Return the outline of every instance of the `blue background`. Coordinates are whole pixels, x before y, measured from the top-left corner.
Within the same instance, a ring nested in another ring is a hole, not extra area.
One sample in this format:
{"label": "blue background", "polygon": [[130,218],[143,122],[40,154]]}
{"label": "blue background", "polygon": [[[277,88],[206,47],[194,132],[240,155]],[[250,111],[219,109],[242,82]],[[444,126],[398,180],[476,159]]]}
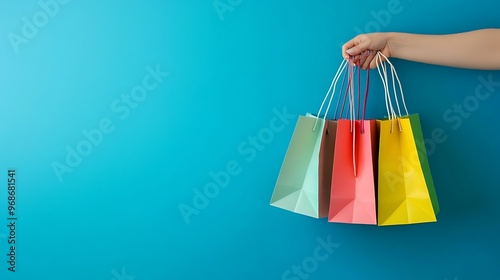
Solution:
{"label": "blue background", "polygon": [[[390,1],[228,1],[234,5],[220,16],[210,1],[70,1],[59,9],[16,53],[8,34],[22,35],[23,16],[30,20],[42,9],[36,1],[1,0],[0,11],[0,172],[6,181],[8,168],[16,168],[18,178],[17,273],[7,272],[7,182],[0,194],[0,255],[0,278],[5,279],[126,279],[281,279],[286,271],[312,257],[320,237],[339,245],[307,275],[308,279],[493,279],[500,278],[499,209],[500,187],[498,172],[500,153],[496,120],[500,99],[500,86],[493,87],[493,92],[456,125],[442,116],[456,104],[474,101],[474,92],[482,77],[500,81],[500,72],[457,69],[393,60],[402,81],[410,111],[420,113],[425,138],[430,138],[434,128],[442,129],[448,138],[428,152],[442,211],[437,223],[394,227],[379,227],[327,223],[269,206],[270,197],[294,127],[294,118],[251,158],[237,148],[269,126],[275,108],[296,116],[311,111],[316,111],[341,60],[340,46],[359,32],[392,31],[440,34],[500,26],[498,1],[400,1],[398,12],[382,17]],[[96,129],[105,117],[116,127],[59,182],[51,164],[55,161],[65,165],[66,149],[86,140],[81,131]],[[208,173],[222,171],[228,162],[237,161],[240,172],[202,209],[190,216],[187,224],[179,209],[180,204],[193,206],[194,192],[213,180]],[[158,67],[169,74],[123,121],[110,105],[139,84],[148,73],[146,67]],[[374,76],[368,115],[374,119],[385,114],[378,76]]]}

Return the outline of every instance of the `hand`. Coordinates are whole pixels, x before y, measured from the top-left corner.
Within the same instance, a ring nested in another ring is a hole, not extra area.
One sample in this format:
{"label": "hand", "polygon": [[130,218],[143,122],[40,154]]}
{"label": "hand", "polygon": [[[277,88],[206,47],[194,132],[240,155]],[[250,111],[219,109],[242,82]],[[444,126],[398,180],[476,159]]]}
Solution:
{"label": "hand", "polygon": [[375,57],[377,53],[377,51],[381,51],[386,57],[391,57],[391,52],[389,46],[389,33],[372,33],[370,34],[361,34],[355,37],[346,43],[342,47],[342,55],[345,59],[349,60],[355,64],[365,70],[369,68],[376,68],[377,66]]}

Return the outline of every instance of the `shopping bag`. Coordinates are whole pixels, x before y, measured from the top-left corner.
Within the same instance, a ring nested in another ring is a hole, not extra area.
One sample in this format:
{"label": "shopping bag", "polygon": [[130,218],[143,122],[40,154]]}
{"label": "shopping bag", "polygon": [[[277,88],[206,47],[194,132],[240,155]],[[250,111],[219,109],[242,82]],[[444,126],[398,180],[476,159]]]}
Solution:
{"label": "shopping bag", "polygon": [[[329,214],[328,221],[333,222],[364,224],[371,224],[375,225],[377,222],[376,205],[376,162],[378,139],[377,124],[375,120],[364,120],[365,111],[363,115],[362,120],[356,120],[342,119],[338,121],[333,164]],[[369,72],[367,72],[367,83],[364,102],[366,110],[366,104],[368,92],[368,86]],[[354,100],[351,100],[351,111],[354,111]],[[358,93],[358,102],[360,97]],[[355,96],[351,94],[351,98]]]}
{"label": "shopping bag", "polygon": [[[423,138],[418,114],[408,114],[401,86],[393,65],[386,59],[390,66],[394,92],[394,98],[398,113],[397,115],[390,95],[386,67],[382,62],[379,71],[384,86],[386,102],[389,118],[380,121],[380,131],[378,191],[378,225],[383,226],[432,222],[436,222],[436,214],[439,209],[424,147],[419,149],[416,139]],[[400,112],[400,108],[396,94],[394,82],[395,78],[398,81],[402,100],[406,114],[402,116]],[[426,168],[427,175],[423,173]],[[435,204],[433,207],[433,199]]]}
{"label": "shopping bag", "polygon": [[[271,205],[301,214],[317,218],[320,218],[319,191],[318,185],[319,169],[318,171],[320,145],[324,129],[324,120],[311,115],[299,116],[296,126],[282,165],[271,201]],[[317,128],[312,130],[316,123]]]}
{"label": "shopping bag", "polygon": [[[329,188],[320,188],[320,167],[319,169],[321,144],[325,130],[325,121],[333,96],[335,92],[336,84],[341,73],[346,68],[346,61],[342,61],[340,66],[320,107],[319,113],[315,116],[308,114],[304,116],[300,116],[297,122],[284,159],[279,173],[270,204],[274,206],[300,214],[316,218],[326,217],[328,213],[329,193]],[[331,97],[323,119],[319,117],[321,112],[328,97]]]}
{"label": "shopping bag", "polygon": [[418,114],[408,116],[389,120],[380,120],[380,152],[379,156],[378,215],[379,225],[387,225],[408,224],[430,222],[435,222],[436,218],[428,188],[420,161],[411,123],[418,120]]}
{"label": "shopping bag", "polygon": [[[351,120],[338,120],[337,137],[334,156],[330,201],[329,222],[355,223],[358,224],[377,224],[375,189],[376,189],[376,162],[373,157],[377,154],[377,125],[375,120],[355,121],[354,133],[351,133]],[[364,133],[359,129],[364,121]],[[353,150],[357,151],[353,158]]]}

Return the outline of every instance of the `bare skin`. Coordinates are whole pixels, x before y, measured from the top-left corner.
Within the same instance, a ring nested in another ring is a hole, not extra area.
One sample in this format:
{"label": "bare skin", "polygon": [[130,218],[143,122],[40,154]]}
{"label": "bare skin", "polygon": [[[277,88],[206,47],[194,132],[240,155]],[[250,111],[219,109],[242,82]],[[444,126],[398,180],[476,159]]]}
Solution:
{"label": "bare skin", "polygon": [[360,66],[364,69],[371,68],[376,68],[376,63],[375,56],[377,51],[381,51],[385,56],[418,62],[460,68],[491,70],[500,70],[500,29],[483,29],[461,33],[442,35],[427,35],[393,32],[381,33],[361,34],[355,37],[343,45],[342,50],[342,56],[347,59],[351,59],[356,65]]}

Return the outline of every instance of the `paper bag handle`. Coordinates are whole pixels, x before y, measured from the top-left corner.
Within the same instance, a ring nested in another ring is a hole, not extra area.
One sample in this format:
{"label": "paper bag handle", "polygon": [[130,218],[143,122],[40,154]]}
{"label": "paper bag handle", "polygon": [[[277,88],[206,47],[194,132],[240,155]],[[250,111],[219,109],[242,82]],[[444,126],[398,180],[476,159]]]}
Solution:
{"label": "paper bag handle", "polygon": [[328,90],[320,107],[317,116],[316,115],[316,120],[313,127],[313,132],[315,131],[318,120],[321,112],[328,97],[330,95],[330,99],[324,115],[324,119],[326,119],[326,117],[330,108],[333,97],[334,96],[337,83],[340,77],[342,72],[345,68],[347,64],[347,60],[342,60],[342,61],[334,77]]}

